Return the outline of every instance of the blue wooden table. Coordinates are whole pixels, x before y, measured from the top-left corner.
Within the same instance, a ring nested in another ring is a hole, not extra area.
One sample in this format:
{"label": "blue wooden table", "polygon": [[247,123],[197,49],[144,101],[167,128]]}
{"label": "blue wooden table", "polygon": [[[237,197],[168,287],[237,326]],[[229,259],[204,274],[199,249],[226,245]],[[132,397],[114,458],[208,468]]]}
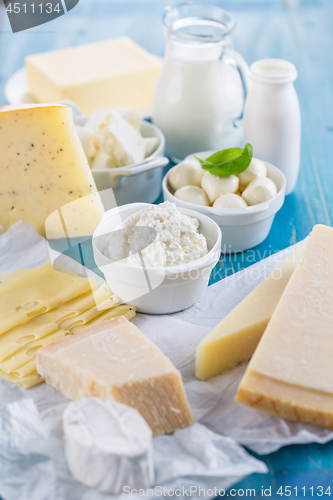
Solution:
{"label": "blue wooden table", "polygon": [[[330,225],[333,218],[333,50],[333,0],[228,0],[222,1],[211,0],[207,3],[216,4],[231,12],[237,20],[234,36],[235,47],[249,63],[262,58],[275,57],[288,59],[296,65],[299,75],[296,85],[302,112],[302,155],[300,176],[295,192],[286,198],[285,204],[275,218],[270,235],[261,245],[244,254],[225,256],[216,267],[212,275],[211,282],[217,281],[252,264],[257,261],[304,238],[316,222]],[[148,50],[158,55],[163,55],[165,42],[161,22],[162,8],[171,2],[163,0],[80,0],[79,4],[68,14],[46,25],[22,33],[12,34],[4,10],[0,8],[0,104],[5,104],[3,91],[5,82],[14,71],[23,66],[25,56],[32,53],[94,41],[127,34]],[[291,498],[296,498],[296,486],[298,487],[297,498],[311,498],[319,496],[323,487],[323,498],[329,498],[329,485],[333,495],[333,442],[326,445],[307,445],[286,447],[273,454],[263,457],[269,468],[269,475],[253,475],[238,483],[235,488],[256,488],[256,498],[262,498],[261,487],[273,489],[270,498],[282,498],[277,492],[279,487],[291,486]],[[242,497],[241,490],[234,498]],[[305,485],[306,491],[305,497],[302,489]]]}

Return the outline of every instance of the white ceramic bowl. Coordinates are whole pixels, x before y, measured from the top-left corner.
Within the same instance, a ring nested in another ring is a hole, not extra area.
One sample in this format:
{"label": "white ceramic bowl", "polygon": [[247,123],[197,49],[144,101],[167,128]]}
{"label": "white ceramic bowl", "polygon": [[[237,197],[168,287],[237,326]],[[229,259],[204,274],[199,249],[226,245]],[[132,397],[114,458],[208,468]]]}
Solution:
{"label": "white ceramic bowl", "polygon": [[97,266],[104,274],[107,282],[114,293],[119,296],[122,301],[136,306],[139,312],[153,314],[166,314],[175,312],[191,306],[201,299],[207,287],[211,271],[219,259],[221,251],[221,230],[213,220],[199,212],[181,208],[181,213],[197,218],[200,223],[199,231],[206,237],[209,251],[205,256],[193,262],[184,265],[162,268],[149,267],[145,268],[123,264],[119,262],[113,262],[101,253],[106,246],[111,232],[115,230],[119,223],[138,211],[150,205],[145,203],[136,203],[114,208],[106,212],[100,224],[97,228],[93,236],[92,242],[95,261]]}
{"label": "white ceramic bowl", "polygon": [[[268,235],[272,225],[275,214],[279,211],[284,202],[286,185],[286,180],[284,175],[278,168],[267,162],[264,162],[267,168],[267,176],[274,181],[277,187],[277,194],[269,201],[256,205],[243,208],[231,209],[227,209],[208,207],[190,203],[180,200],[173,195],[169,185],[168,178],[172,169],[169,170],[165,176],[162,183],[164,199],[176,204],[178,208],[188,208],[204,214],[210,217],[218,224],[222,231],[223,235],[222,253],[245,251],[261,243]],[[214,152],[209,151],[194,154],[201,158],[206,158]],[[192,155],[185,159],[194,159]]]}

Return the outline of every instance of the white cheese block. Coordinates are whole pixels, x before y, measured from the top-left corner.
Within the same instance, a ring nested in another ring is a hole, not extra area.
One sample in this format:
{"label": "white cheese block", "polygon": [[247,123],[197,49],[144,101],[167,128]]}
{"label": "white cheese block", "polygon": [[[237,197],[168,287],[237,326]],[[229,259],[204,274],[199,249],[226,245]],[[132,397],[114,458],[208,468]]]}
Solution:
{"label": "white cheese block", "polygon": [[161,69],[162,64],[159,59],[146,51],[129,38],[122,37],[109,40],[28,56],[26,62],[30,92],[36,101],[42,103],[59,101],[69,99],[77,103],[84,113],[89,114],[98,108],[111,109],[117,107],[134,109],[150,107],[154,85]]}
{"label": "white cheese block", "polygon": [[152,450],[152,433],[149,427],[138,411],[128,406],[112,401],[107,401],[97,398],[86,398],[68,404],[63,414],[63,429],[65,440],[65,453],[68,466],[75,479],[86,486],[92,488],[96,488],[104,492],[115,494],[121,493],[124,486],[138,489],[150,487],[154,480],[154,470]]}

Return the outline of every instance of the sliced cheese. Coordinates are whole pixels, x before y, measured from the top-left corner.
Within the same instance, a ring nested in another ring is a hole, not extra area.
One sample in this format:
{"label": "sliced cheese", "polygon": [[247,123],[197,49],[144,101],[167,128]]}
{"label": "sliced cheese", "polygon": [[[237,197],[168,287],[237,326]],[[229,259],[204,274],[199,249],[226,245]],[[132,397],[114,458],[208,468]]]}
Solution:
{"label": "sliced cheese", "polygon": [[42,383],[43,381],[39,376],[36,370],[35,371],[23,377],[19,377],[15,375],[11,374],[7,374],[0,371],[0,377],[12,383],[15,383],[19,388],[23,389],[27,389],[38,384]]}
{"label": "sliced cheese", "polygon": [[132,324],[122,317],[117,317],[78,332],[39,350],[37,354],[37,370],[41,377],[71,399],[94,396],[117,401],[137,409],[151,428],[154,435],[168,433],[191,424],[193,419],[186,397],[180,373],[155,345],[151,342]]}
{"label": "sliced cheese", "polygon": [[34,341],[30,342],[23,346],[13,355],[0,362],[0,370],[4,373],[8,374],[15,371],[20,367],[26,363],[36,358],[36,354],[39,349],[59,339],[64,337],[68,332],[65,330],[58,330],[50,334]]}
{"label": "sliced cheese", "polygon": [[143,49],[129,38],[123,37],[115,39],[27,56],[26,61],[29,88],[32,95],[37,102],[54,102],[68,99],[73,101],[81,108],[84,113],[89,114],[98,108],[109,109],[119,107],[135,109],[149,107],[151,103],[153,89],[161,69],[162,64],[160,60]]}
{"label": "sliced cheese", "polygon": [[[62,207],[67,206],[64,216],[65,224],[70,230],[69,237],[92,235],[100,221],[104,210],[100,197],[96,192],[96,187],[80,141],[74,128],[72,110],[69,106],[53,105],[25,105],[21,107],[13,106],[0,107],[0,221],[3,232],[20,219],[32,225],[41,235],[45,236],[45,222],[48,216]],[[54,227],[47,238],[57,238],[63,236],[62,219]],[[80,207],[67,205],[80,199]]]}
{"label": "sliced cheese", "polygon": [[81,329],[85,326],[92,326],[92,325],[106,320],[114,317],[123,316],[128,320],[132,319],[135,315],[135,309],[133,306],[125,305],[120,305],[110,309],[106,311],[102,311],[97,310],[95,315],[93,311],[88,311],[77,317],[70,325],[66,325],[66,329],[71,333],[75,333]]}
{"label": "sliced cheese", "polygon": [[304,253],[291,278],[240,384],[236,397],[237,401],[288,419],[333,429],[333,366],[332,362],[333,342],[333,279],[333,229],[322,225],[317,225],[309,237]]}
{"label": "sliced cheese", "polygon": [[95,304],[95,301],[103,303],[106,298],[111,295],[111,291],[107,285],[104,285],[94,292],[88,292],[63,304],[58,307],[36,317],[27,322],[17,326],[0,335],[0,362],[12,355],[22,347],[30,342],[41,338],[59,329],[70,331],[73,326],[86,324],[92,317],[98,316],[101,312]]}
{"label": "sliced cheese", "polygon": [[0,334],[5,332],[12,328],[28,321],[32,318],[53,309],[59,305],[87,292],[96,286],[95,280],[89,278],[85,278],[72,274],[55,271],[50,261],[37,269],[32,269],[22,275],[18,275],[7,283],[0,287],[0,315],[1,319],[0,330]]}
{"label": "sliced cheese", "polygon": [[288,255],[286,259],[278,266],[234,309],[200,342],[196,350],[196,376],[202,380],[206,380],[233,368],[238,365],[246,362],[251,358],[293,272],[303,252],[303,246],[299,246],[295,251]]}
{"label": "sliced cheese", "polygon": [[29,269],[18,269],[0,277],[0,286],[2,286],[8,283],[13,280],[22,276],[31,270]]}

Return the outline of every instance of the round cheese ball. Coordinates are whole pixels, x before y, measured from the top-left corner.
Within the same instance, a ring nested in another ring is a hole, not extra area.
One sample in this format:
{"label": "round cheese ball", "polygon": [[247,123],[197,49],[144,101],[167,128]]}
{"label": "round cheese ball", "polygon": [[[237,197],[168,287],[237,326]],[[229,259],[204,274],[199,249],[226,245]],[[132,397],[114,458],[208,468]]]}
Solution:
{"label": "round cheese ball", "polygon": [[187,160],[180,163],[173,168],[170,172],[168,178],[171,189],[175,191],[185,186],[190,185],[200,187],[203,174],[203,170],[199,162],[194,160]]}
{"label": "round cheese ball", "polygon": [[260,160],[253,158],[250,164],[247,169],[238,175],[239,179],[240,187],[243,191],[252,180],[259,178],[264,178],[267,174],[267,170],[264,162]]}
{"label": "round cheese ball", "polygon": [[274,197],[277,193],[277,189],[275,184],[270,178],[264,177],[251,181],[247,187],[242,194],[242,196],[249,205],[255,205],[269,200]]}
{"label": "round cheese ball", "polygon": [[224,194],[230,193],[234,193],[238,190],[239,184],[239,180],[237,176],[233,175],[226,177],[219,176],[213,175],[210,172],[206,171],[202,177],[201,186],[206,193],[211,204],[213,204],[218,197]]}
{"label": "round cheese ball", "polygon": [[237,194],[231,193],[227,193],[229,194],[222,195],[216,199],[213,205],[214,208],[243,208],[248,206],[246,202],[242,197]]}
{"label": "round cheese ball", "polygon": [[198,205],[209,206],[209,201],[207,196],[203,189],[199,187],[195,186],[185,186],[175,191],[174,196],[180,199],[189,203],[197,204]]}

